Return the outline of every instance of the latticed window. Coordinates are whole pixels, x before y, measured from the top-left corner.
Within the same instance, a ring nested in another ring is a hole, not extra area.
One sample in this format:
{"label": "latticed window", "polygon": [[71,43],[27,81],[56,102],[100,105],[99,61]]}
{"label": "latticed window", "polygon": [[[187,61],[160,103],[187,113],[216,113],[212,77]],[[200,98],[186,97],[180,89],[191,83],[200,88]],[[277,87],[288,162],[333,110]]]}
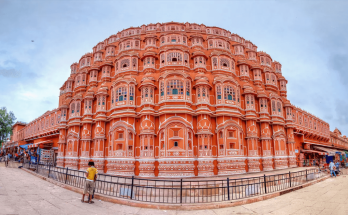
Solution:
{"label": "latticed window", "polygon": [[146,97],[145,98],[149,97],[149,90],[146,86],[144,89],[143,87],[143,91],[142,98]]}
{"label": "latticed window", "polygon": [[221,58],[220,61],[220,65],[223,67],[228,67],[229,68],[230,67],[230,63],[228,59],[225,58]]}
{"label": "latticed window", "polygon": [[248,66],[244,65],[242,65],[241,68],[241,75],[248,76]]}
{"label": "latticed window", "polygon": [[215,66],[216,68],[217,64],[217,58],[213,58],[213,66]]}
{"label": "latticed window", "polygon": [[129,99],[131,101],[135,100],[134,99],[134,87],[132,86],[130,86]]}
{"label": "latticed window", "polygon": [[118,89],[117,87],[116,94],[116,102],[122,101],[126,101],[127,99],[127,91],[126,87],[119,87]]}
{"label": "latticed window", "polygon": [[121,68],[125,68],[129,67],[130,63],[130,60],[128,59],[125,59],[121,60],[121,61],[120,65],[121,63]]}
{"label": "latticed window", "polygon": [[161,56],[161,64],[164,64],[165,62],[165,55],[163,53]]}
{"label": "latticed window", "polygon": [[272,76],[272,84],[274,84],[275,86],[276,82],[276,78],[275,75],[272,74],[271,78]]}
{"label": "latticed window", "polygon": [[208,97],[208,95],[206,91],[206,88],[204,86],[202,89],[202,96],[204,97]]}
{"label": "latticed window", "polygon": [[173,52],[171,54],[170,52],[167,56],[167,62],[177,62],[177,61],[181,62],[182,60],[182,55],[181,53]]}
{"label": "latticed window", "polygon": [[277,108],[279,113],[281,113],[281,108],[282,110],[281,103],[282,102],[277,102]]}
{"label": "latticed window", "polygon": [[276,110],[276,106],[275,101],[272,101],[272,111],[275,112]]}
{"label": "latticed window", "polygon": [[198,88],[197,91],[197,96],[200,97],[201,96],[200,93],[200,88]]}
{"label": "latticed window", "polygon": [[236,101],[235,91],[233,87],[229,86],[225,86],[227,87],[224,87],[224,99],[227,100],[231,100]]}
{"label": "latticed window", "polygon": [[80,111],[80,102],[77,102],[76,112],[79,113]]}
{"label": "latticed window", "polygon": [[71,113],[74,113],[75,111],[75,103],[72,103],[71,106]]}
{"label": "latticed window", "polygon": [[132,62],[133,67],[136,67],[137,63],[137,59],[135,57],[134,59],[133,57]]}
{"label": "latticed window", "polygon": [[188,54],[185,54],[184,57],[184,62],[187,63],[188,63],[188,57],[189,59]]}
{"label": "latticed window", "polygon": [[162,80],[160,87],[160,95],[163,96],[164,96],[164,83]]}
{"label": "latticed window", "polygon": [[182,81],[178,80],[173,80],[169,81],[169,82],[167,86],[167,93],[168,95],[172,94],[173,95],[178,95],[176,94],[182,95],[184,94],[183,83]]}
{"label": "latticed window", "polygon": [[189,96],[190,96],[190,83],[188,80],[186,83],[186,95]]}
{"label": "latticed window", "polygon": [[221,97],[221,86],[219,86],[221,85],[217,86],[217,99],[221,99],[222,95]]}

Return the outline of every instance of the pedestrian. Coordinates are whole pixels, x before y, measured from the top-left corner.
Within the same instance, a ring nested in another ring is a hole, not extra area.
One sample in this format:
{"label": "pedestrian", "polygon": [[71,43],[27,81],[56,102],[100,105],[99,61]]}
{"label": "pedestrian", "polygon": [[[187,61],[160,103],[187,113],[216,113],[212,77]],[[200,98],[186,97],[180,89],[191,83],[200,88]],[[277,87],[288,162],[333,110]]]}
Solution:
{"label": "pedestrian", "polygon": [[8,152],[5,156],[5,165],[7,168],[8,164],[8,159],[9,161]]}
{"label": "pedestrian", "polygon": [[333,161],[331,161],[329,165],[330,173],[331,177],[333,177],[332,174],[332,172],[335,176],[336,178],[336,174],[334,168],[335,170],[335,165]]}
{"label": "pedestrian", "polygon": [[87,193],[89,194],[89,198],[88,203],[90,204],[94,203],[92,200],[93,191],[95,186],[95,181],[97,178],[98,171],[97,170],[94,166],[94,162],[91,162],[91,160],[88,164],[89,167],[86,172],[86,177],[85,186],[83,194],[81,201],[82,202],[84,202],[84,198]]}
{"label": "pedestrian", "polygon": [[339,164],[339,160],[338,159],[335,165],[336,167],[336,174],[340,174]]}

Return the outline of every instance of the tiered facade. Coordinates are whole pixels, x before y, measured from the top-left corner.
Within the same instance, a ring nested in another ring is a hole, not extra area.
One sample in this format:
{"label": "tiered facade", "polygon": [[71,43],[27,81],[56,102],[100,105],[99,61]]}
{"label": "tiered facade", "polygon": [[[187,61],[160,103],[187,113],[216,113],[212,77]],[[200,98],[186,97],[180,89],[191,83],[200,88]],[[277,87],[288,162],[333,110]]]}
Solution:
{"label": "tiered facade", "polygon": [[295,152],[306,139],[321,142],[328,142],[330,138],[329,124],[322,120],[292,105],[287,98],[287,80],[283,77],[280,63],[273,60],[267,53],[257,51],[257,46],[241,37],[221,28],[187,23],[173,23],[168,23],[144,25],[140,27],[127,29],[111,36],[93,47],[93,52],[83,55],[79,62],[71,64],[71,74],[60,89],[59,108],[30,123],[23,129],[28,141],[33,137],[42,138],[40,133],[51,134],[43,131],[52,125],[52,134],[59,132],[59,138],[53,143],[58,145],[58,166],[67,167],[74,169],[86,169],[88,161],[93,160],[99,170],[108,174],[149,177],[182,177],[228,175],[295,167],[298,163]]}

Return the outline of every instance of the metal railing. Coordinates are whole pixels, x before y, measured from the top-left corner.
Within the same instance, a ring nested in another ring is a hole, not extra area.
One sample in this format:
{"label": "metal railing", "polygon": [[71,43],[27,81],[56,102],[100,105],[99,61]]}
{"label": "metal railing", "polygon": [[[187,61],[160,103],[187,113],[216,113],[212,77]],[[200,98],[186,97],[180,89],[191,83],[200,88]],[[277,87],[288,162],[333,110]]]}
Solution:
{"label": "metal railing", "polygon": [[[301,185],[309,181],[317,179],[322,177],[327,174],[321,172],[317,169],[309,169],[307,170],[274,175],[265,175],[258,177],[232,179],[228,178],[212,180],[168,179],[149,179],[134,177],[130,177],[116,176],[104,174],[98,174],[98,179],[96,180],[95,193],[119,198],[130,199],[137,201],[157,203],[176,204],[185,204],[200,203],[219,202],[243,199],[284,190],[293,187]],[[54,167],[53,165],[31,164],[25,163],[22,167],[34,170],[39,174],[65,184],[75,187],[83,189],[85,184],[85,172],[66,168]]]}

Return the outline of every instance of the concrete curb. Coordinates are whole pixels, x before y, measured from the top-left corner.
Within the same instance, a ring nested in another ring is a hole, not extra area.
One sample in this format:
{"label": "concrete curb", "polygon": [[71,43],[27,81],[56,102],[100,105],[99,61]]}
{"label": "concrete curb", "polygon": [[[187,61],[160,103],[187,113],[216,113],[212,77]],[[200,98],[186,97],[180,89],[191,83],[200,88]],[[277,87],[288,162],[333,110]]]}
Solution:
{"label": "concrete curb", "polygon": [[[194,210],[215,209],[238,206],[252,203],[269,199],[289,193],[312,185],[325,180],[331,176],[329,175],[323,177],[295,187],[290,188],[280,191],[272,193],[244,199],[232,201],[220,202],[203,203],[189,204],[164,204],[145,202],[141,202],[125,199],[121,199],[113,197],[100,194],[94,194],[95,199],[98,199],[109,202],[136,207],[156,209],[167,210]],[[83,189],[78,188],[58,182],[54,180],[38,174],[28,169],[23,168],[21,169],[37,177],[47,181],[51,183],[61,187],[78,193],[83,194]]]}

